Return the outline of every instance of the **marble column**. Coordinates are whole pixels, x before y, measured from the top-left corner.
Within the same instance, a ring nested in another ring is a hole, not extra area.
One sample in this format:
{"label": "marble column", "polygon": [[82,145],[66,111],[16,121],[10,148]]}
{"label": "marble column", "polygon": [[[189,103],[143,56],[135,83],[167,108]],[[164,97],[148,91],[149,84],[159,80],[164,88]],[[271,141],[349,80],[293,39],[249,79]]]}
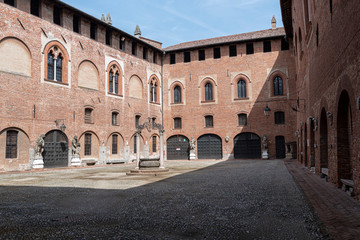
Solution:
{"label": "marble column", "polygon": [[136,133],[136,169],[139,169],[140,163],[140,136],[141,132],[139,129]]}
{"label": "marble column", "polygon": [[160,161],[159,159],[160,163],[159,161],[160,165],[159,168],[162,169],[164,169],[165,168],[164,163],[164,138],[163,140],[164,136],[164,130],[160,130],[159,133],[160,131],[160,140],[159,138],[160,144],[159,142],[160,146]]}

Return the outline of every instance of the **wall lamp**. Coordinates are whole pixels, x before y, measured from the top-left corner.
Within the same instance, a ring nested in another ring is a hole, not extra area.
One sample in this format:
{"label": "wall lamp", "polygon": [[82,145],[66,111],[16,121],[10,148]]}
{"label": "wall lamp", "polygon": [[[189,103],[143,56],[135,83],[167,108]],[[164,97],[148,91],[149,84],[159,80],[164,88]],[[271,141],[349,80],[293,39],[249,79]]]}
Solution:
{"label": "wall lamp", "polygon": [[270,108],[268,106],[267,104],[264,110],[264,113],[266,117],[269,117],[271,109],[270,111]]}
{"label": "wall lamp", "polygon": [[64,132],[66,128],[66,127],[64,123],[64,119],[57,119],[56,121],[55,119],[56,127],[60,128],[60,130]]}

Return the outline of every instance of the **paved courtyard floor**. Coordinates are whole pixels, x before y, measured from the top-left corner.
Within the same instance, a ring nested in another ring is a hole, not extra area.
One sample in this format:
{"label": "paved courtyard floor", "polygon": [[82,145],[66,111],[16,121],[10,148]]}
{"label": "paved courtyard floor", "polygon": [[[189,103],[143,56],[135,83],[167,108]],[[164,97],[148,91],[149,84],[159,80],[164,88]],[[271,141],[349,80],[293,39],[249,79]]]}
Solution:
{"label": "paved courtyard floor", "polygon": [[171,170],[168,174],[160,176],[126,176],[126,172],[133,168],[135,164],[116,165],[101,167],[49,170],[51,171],[0,174],[0,239],[7,239],[215,239],[324,239],[320,228],[306,199],[286,167],[284,161],[276,160],[267,161],[255,160],[229,161],[167,161],[167,167]]}

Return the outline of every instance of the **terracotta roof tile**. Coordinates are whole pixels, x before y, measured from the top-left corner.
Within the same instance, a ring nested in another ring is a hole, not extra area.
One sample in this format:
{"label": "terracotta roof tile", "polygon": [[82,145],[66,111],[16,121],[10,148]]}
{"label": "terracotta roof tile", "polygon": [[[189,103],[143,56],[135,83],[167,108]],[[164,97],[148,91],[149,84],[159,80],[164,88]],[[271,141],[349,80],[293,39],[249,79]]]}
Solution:
{"label": "terracotta roof tile", "polygon": [[186,42],[164,48],[163,50],[168,51],[173,51],[182,49],[186,49],[202,47],[203,46],[223,44],[234,42],[254,40],[267,38],[284,36],[285,32],[284,28],[275,28],[277,29],[272,29],[264,30],[253,32],[239,34],[220,37],[213,38],[194,41]]}

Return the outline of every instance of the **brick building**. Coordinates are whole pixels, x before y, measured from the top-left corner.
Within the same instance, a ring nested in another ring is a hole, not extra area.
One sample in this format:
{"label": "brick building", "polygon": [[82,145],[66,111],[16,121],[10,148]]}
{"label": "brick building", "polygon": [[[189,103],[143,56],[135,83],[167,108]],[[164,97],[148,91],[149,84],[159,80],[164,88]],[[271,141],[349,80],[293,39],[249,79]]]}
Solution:
{"label": "brick building", "polygon": [[[149,120],[164,124],[165,130],[166,159],[189,159],[189,140],[194,138],[196,142],[196,155],[198,159],[209,158],[222,159],[261,158],[263,147],[261,140],[266,134],[270,158],[285,158],[285,147],[296,141],[297,101],[295,64],[293,46],[289,45],[283,28],[276,28],[276,20],[272,18],[272,29],[184,43],[162,49],[161,43],[142,37],[138,26],[133,36],[112,26],[110,17],[97,19],[60,1],[36,0],[1,0],[0,7],[0,76],[1,82],[0,143],[0,169],[7,171],[31,168],[35,156],[34,151],[38,137],[45,134],[45,151],[43,152],[45,167],[69,166],[71,162],[71,140],[77,135],[81,144],[80,158],[83,163],[101,164],[132,161],[135,157],[136,143],[134,136],[137,125]],[[141,131],[141,156],[159,157],[159,134],[155,132]]]}
{"label": "brick building", "polygon": [[296,72],[297,115],[296,126],[298,149],[298,160],[306,166],[320,174],[327,175],[329,181],[340,186],[345,185],[359,197],[360,188],[359,135],[359,116],[360,102],[359,93],[360,45],[359,26],[360,17],[358,13],[360,9],[359,2],[354,0],[346,1],[317,1],[305,0],[301,1],[287,0],[281,0],[283,20],[287,36],[293,44],[293,50]]}

